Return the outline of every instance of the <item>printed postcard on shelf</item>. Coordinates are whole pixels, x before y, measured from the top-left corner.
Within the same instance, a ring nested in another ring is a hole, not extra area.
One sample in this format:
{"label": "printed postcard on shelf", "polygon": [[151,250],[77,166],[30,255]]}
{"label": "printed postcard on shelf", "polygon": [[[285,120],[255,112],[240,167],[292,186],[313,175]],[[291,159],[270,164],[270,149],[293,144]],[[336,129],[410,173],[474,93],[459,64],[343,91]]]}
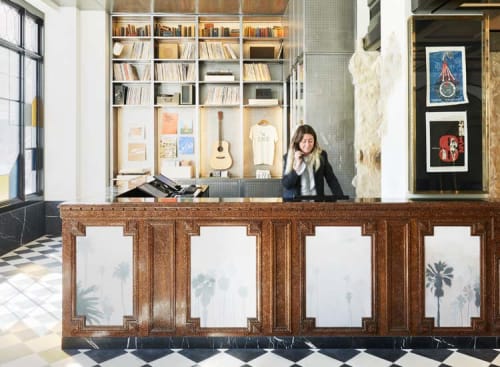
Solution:
{"label": "printed postcard on shelf", "polygon": [[180,125],[180,133],[183,134],[192,134],[193,132],[193,120],[191,119],[182,119]]}
{"label": "printed postcard on shelf", "polygon": [[145,129],[144,124],[130,124],[128,127],[128,139],[131,141],[144,140],[145,138]]}
{"label": "printed postcard on shelf", "polygon": [[160,136],[159,143],[159,158],[162,159],[172,159],[177,158],[177,138],[172,136]]}
{"label": "printed postcard on shelf", "polygon": [[465,47],[462,46],[458,47],[426,47],[426,104],[428,107],[437,106],[447,106],[468,103],[467,91],[466,70]]}
{"label": "printed postcard on shelf", "polygon": [[178,146],[179,154],[189,155],[194,154],[194,137],[190,136],[181,136],[180,138],[179,136],[179,141]]}
{"label": "printed postcard on shelf", "polygon": [[426,112],[426,172],[468,172],[468,166],[467,122],[467,116],[466,111],[453,111],[449,112]]}
{"label": "printed postcard on shelf", "polygon": [[178,113],[174,113],[166,111],[167,110],[161,109],[163,110],[159,110],[160,118],[159,116],[160,126],[160,133],[161,135],[172,134],[177,134],[178,123],[178,119],[179,119]]}
{"label": "printed postcard on shelf", "polygon": [[129,143],[128,146],[128,161],[145,161],[146,159],[146,144],[144,143]]}

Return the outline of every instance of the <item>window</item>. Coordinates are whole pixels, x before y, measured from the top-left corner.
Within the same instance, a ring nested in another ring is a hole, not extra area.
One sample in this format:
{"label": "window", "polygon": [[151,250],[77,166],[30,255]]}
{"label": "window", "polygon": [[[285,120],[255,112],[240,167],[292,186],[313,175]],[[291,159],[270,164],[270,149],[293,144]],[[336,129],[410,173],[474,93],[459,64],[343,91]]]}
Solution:
{"label": "window", "polygon": [[43,64],[42,51],[42,33],[43,21],[23,8],[7,0],[0,0],[0,206],[21,202],[42,195],[42,121],[41,116],[42,68]]}

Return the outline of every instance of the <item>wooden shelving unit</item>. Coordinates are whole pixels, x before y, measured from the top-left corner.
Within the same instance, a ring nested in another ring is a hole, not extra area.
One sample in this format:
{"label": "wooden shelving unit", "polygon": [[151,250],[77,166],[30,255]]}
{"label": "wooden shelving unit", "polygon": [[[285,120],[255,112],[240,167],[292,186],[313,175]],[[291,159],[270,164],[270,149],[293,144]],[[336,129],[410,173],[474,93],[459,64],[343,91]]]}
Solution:
{"label": "wooden shelving unit", "polygon": [[[268,170],[273,178],[281,178],[287,101],[283,65],[283,42],[286,36],[282,17],[274,16],[134,14],[112,14],[111,19],[111,135],[111,178],[125,172],[148,171],[152,174],[161,173],[173,178],[206,179],[217,175],[210,163],[210,158],[220,138],[228,142],[233,164],[223,175],[237,179],[256,179],[257,171]],[[263,121],[276,129],[273,164],[261,164],[254,159],[253,142],[250,137],[251,127]],[[220,124],[218,116],[224,116]],[[219,124],[222,128],[219,139]],[[181,168],[188,164],[192,168]]]}

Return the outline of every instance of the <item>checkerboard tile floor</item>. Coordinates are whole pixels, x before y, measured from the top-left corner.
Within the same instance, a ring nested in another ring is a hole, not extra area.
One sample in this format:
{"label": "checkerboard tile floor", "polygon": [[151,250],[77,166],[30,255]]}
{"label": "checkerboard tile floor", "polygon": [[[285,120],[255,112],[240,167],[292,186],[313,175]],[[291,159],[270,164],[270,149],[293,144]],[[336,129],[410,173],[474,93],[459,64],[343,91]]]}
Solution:
{"label": "checkerboard tile floor", "polygon": [[179,367],[204,366],[209,367],[241,367],[245,366],[262,367],[407,367],[481,367],[500,366],[500,350],[492,349],[467,350],[445,349],[402,350],[376,349],[176,349],[142,349],[64,350],[60,349],[61,333],[61,277],[61,238],[47,235],[22,247],[0,257],[0,367],[37,367],[56,366],[79,367],[150,367],[170,366]]}

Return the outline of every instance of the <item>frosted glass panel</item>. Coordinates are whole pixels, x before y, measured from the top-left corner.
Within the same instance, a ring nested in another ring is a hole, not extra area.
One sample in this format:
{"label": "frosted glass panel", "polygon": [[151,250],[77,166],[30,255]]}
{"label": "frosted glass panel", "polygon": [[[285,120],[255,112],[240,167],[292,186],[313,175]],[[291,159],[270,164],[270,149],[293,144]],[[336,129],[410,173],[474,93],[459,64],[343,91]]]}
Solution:
{"label": "frosted glass panel", "polygon": [[123,227],[86,227],[86,237],[76,237],[76,246],[77,314],[86,316],[86,324],[91,325],[123,325],[123,316],[132,315],[133,311],[132,301],[133,297],[133,268],[132,264],[133,254],[133,237],[123,235]]}
{"label": "frosted glass panel", "polygon": [[248,318],[256,317],[257,302],[256,297],[256,236],[248,236],[246,227],[225,227],[201,227],[199,236],[191,236],[191,316],[200,318],[200,327],[246,327]]}
{"label": "frosted glass panel", "polygon": [[372,276],[371,257],[371,237],[362,236],[360,227],[334,227],[320,226],[315,228],[316,235],[306,237],[306,315],[315,319],[317,327],[362,327],[362,318],[371,316],[371,300],[372,296],[371,283]]}
{"label": "frosted glass panel", "polygon": [[425,283],[426,287],[425,300],[425,316],[434,318],[435,327],[471,327],[471,317],[479,317],[480,313],[480,236],[471,236],[470,227],[444,226],[442,227],[434,227],[434,236],[425,236]]}

